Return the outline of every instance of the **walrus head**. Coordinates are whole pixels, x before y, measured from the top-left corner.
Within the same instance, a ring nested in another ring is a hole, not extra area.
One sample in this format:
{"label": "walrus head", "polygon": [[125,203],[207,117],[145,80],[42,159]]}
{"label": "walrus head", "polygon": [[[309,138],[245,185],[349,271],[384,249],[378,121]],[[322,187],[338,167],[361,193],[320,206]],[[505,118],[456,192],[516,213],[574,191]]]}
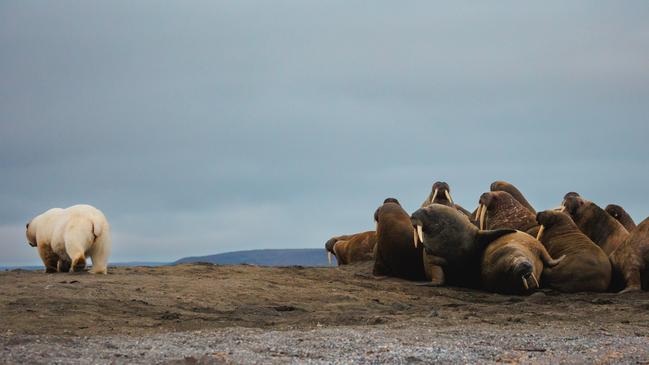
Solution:
{"label": "walrus head", "polygon": [[26,236],[28,243],[31,247],[36,247],[37,245],[35,229],[30,229],[30,227],[31,221],[26,224]]}
{"label": "walrus head", "polygon": [[454,208],[439,204],[433,204],[415,211],[411,216],[415,244],[422,242],[427,252],[441,259],[437,264],[442,264],[450,262],[462,262],[468,257],[474,257],[480,253],[488,243],[503,235],[515,232],[515,230],[508,229],[489,231],[479,230],[469,221],[468,217]]}
{"label": "walrus head", "polygon": [[613,250],[628,236],[628,232],[623,225],[596,204],[588,200],[584,199],[576,193],[567,193],[564,199],[563,205],[570,216],[579,229],[608,254]]}
{"label": "walrus head", "polygon": [[[401,207],[400,202],[395,198],[389,197],[384,200],[383,204],[395,204]],[[379,210],[382,208],[380,207],[376,209],[374,215],[374,220],[378,225],[379,215]]]}
{"label": "walrus head", "polygon": [[614,204],[608,204],[604,210],[610,215],[622,224],[628,231],[632,231],[636,228],[636,224],[631,217],[625,210],[624,208],[618,205]]}
{"label": "walrus head", "polygon": [[538,223],[541,227],[536,238],[540,242],[545,231],[551,229],[556,225],[560,224],[564,224],[577,229],[575,225],[570,216],[563,212],[565,208],[558,210],[548,210],[537,213],[536,218]]}
{"label": "walrus head", "polygon": [[494,192],[499,191],[503,191],[508,193],[522,205],[529,210],[534,214],[536,214],[535,210],[520,191],[514,185],[504,181],[494,181],[490,186],[490,191]]}
{"label": "walrus head", "polygon": [[568,192],[564,197],[563,201],[561,205],[565,208],[565,210],[570,216],[574,218],[582,215],[584,208],[590,202],[583,199],[578,193],[572,192]]}
{"label": "walrus head", "polygon": [[445,182],[438,181],[433,184],[430,197],[430,202],[431,204],[435,203],[444,205],[449,206],[454,206],[453,200],[450,193],[450,189],[449,185]]}
{"label": "walrus head", "polygon": [[479,205],[475,219],[478,223],[480,229],[495,228],[510,228],[525,231],[536,226],[536,223],[534,214],[506,191],[494,191],[482,194],[479,201]]}
{"label": "walrus head", "polygon": [[334,247],[337,241],[338,241],[338,237],[334,237],[330,239],[325,243],[325,248],[327,252],[328,260],[330,266],[332,263],[332,254],[335,258],[336,255],[334,249]]}

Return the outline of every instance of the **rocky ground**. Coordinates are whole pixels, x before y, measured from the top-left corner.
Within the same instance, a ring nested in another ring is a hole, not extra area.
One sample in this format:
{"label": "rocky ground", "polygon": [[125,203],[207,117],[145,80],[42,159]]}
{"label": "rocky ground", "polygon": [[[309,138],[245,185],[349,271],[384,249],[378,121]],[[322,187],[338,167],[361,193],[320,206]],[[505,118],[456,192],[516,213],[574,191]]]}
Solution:
{"label": "rocky ground", "polygon": [[529,296],[508,296],[458,288],[431,288],[396,279],[377,280],[370,275],[372,265],[363,264],[339,268],[325,268],[188,265],[165,267],[130,267],[112,268],[106,277],[87,274],[46,274],[39,272],[14,270],[0,273],[0,363],[129,363],[211,364],[232,363],[503,363],[616,363],[649,364],[649,293],[613,294],[538,292]]}

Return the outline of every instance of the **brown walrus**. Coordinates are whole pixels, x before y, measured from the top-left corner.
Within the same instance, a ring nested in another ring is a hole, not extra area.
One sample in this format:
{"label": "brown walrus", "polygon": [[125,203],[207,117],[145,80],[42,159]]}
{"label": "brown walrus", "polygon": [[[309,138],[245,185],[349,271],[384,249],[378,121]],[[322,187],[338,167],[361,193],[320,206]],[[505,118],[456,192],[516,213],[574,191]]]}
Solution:
{"label": "brown walrus", "polygon": [[414,240],[422,242],[425,249],[434,264],[442,266],[445,276],[446,284],[477,288],[481,286],[480,267],[483,252],[488,244],[502,236],[515,232],[515,230],[505,229],[490,231],[479,230],[467,217],[456,209],[438,204],[432,204],[418,210],[411,215],[410,220],[414,229]]}
{"label": "brown walrus", "polygon": [[[433,204],[439,204],[454,208],[466,215],[470,217],[471,213],[459,205],[454,203],[450,193],[450,188],[448,183],[438,181],[433,184],[431,192],[421,206],[424,207]],[[432,264],[436,259],[425,251],[423,253],[424,266],[428,283],[432,286],[444,285],[444,273],[442,267]],[[418,243],[415,236],[415,246],[416,248]]]}
{"label": "brown walrus", "polygon": [[536,211],[526,199],[524,196],[514,185],[504,181],[495,181],[490,185],[490,189],[492,192],[499,191],[503,191],[508,193],[515,199],[531,212],[536,215]]}
{"label": "brown walrus", "polygon": [[607,205],[604,210],[608,213],[619,222],[623,225],[628,232],[632,232],[636,228],[636,224],[631,217],[625,210],[625,209],[618,205],[612,204]]}
{"label": "brown walrus", "polygon": [[582,291],[601,292],[607,291],[611,281],[611,264],[605,252],[584,234],[579,229],[570,217],[563,212],[552,210],[537,213],[537,221],[545,228],[539,238],[541,242],[552,257],[558,257],[565,256],[561,263],[551,268],[547,268],[543,271],[544,285],[565,292],[578,292]]}
{"label": "brown walrus", "polygon": [[413,228],[408,214],[394,198],[388,198],[383,205],[374,212],[374,219],[377,223],[377,241],[374,252],[375,260],[373,274],[377,276],[390,276],[403,278],[408,280],[421,281],[427,279],[424,269],[422,247],[413,247]]}
{"label": "brown walrus", "polygon": [[477,215],[480,229],[490,229],[510,228],[525,232],[535,237],[540,227],[536,220],[535,214],[533,213],[507,192],[503,191],[494,191],[482,194],[479,201],[479,205]]}
{"label": "brown walrus", "polygon": [[569,214],[579,229],[604,251],[605,255],[610,255],[629,235],[628,231],[614,218],[594,203],[583,198],[577,193],[572,192],[565,195],[562,205],[566,208],[565,212]]}
{"label": "brown walrus", "polygon": [[544,267],[554,267],[562,261],[564,257],[554,260],[543,245],[533,237],[523,232],[518,231],[503,236],[495,240],[486,247],[482,260],[481,267],[482,286],[485,290],[506,294],[521,294],[539,288],[539,283]]}
{"label": "brown walrus", "polygon": [[332,238],[326,242],[325,247],[328,254],[329,263],[331,266],[331,255],[335,256],[338,265],[344,265],[364,261],[370,261],[374,259],[373,255],[374,247],[376,244],[376,231],[367,231],[355,234],[338,236]]}
{"label": "brown walrus", "polygon": [[621,293],[634,291],[638,291],[642,289],[649,290],[649,217],[641,222],[631,234],[617,249],[613,251],[609,257],[613,266],[615,271],[620,275],[624,282],[624,289]]}

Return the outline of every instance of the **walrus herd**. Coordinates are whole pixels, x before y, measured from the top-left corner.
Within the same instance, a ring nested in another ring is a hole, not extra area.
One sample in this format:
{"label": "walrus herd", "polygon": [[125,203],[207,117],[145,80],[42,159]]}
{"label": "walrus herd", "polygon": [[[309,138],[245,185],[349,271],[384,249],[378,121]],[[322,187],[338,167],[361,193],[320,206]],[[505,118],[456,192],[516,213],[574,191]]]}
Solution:
{"label": "walrus herd", "polygon": [[374,260],[373,274],[378,277],[390,276],[418,282],[422,285],[439,286],[446,285],[479,289],[506,294],[526,294],[540,288],[550,288],[563,292],[627,292],[649,289],[649,217],[636,226],[630,215],[620,205],[610,204],[604,209],[574,192],[566,193],[559,208],[537,212],[518,189],[512,184],[502,181],[496,181],[490,185],[490,191],[481,195],[476,209],[471,213],[455,203],[452,198],[450,186],[445,182],[435,182],[429,194],[419,209],[409,215],[396,198],[387,198],[375,212],[376,231],[333,237],[325,245],[328,254],[335,256],[339,265]]}

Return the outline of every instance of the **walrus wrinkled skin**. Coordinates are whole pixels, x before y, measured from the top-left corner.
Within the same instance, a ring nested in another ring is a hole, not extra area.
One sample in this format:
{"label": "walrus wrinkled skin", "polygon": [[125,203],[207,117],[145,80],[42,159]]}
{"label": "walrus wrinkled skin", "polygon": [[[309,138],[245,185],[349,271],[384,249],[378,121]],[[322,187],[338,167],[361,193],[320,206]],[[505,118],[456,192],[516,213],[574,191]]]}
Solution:
{"label": "walrus wrinkled skin", "polygon": [[636,224],[631,217],[625,210],[624,208],[618,205],[614,204],[609,204],[603,209],[624,226],[626,230],[630,233],[636,228]]}
{"label": "walrus wrinkled skin", "polygon": [[614,270],[620,274],[624,282],[624,289],[621,293],[634,291],[638,291],[642,289],[649,290],[649,217],[641,222],[631,234],[629,238],[622,243],[609,257],[614,268]]}
{"label": "walrus wrinkled skin", "polygon": [[505,229],[490,231],[479,230],[465,215],[453,208],[438,204],[432,204],[418,210],[411,215],[410,220],[414,229],[415,241],[421,241],[426,251],[434,261],[433,263],[442,266],[447,284],[474,288],[481,287],[480,266],[482,255],[488,244],[502,236],[515,232],[515,230]]}
{"label": "walrus wrinkled skin", "polygon": [[495,181],[490,185],[490,189],[492,192],[501,191],[507,192],[532,213],[536,215],[536,211],[526,199],[524,196],[514,185],[504,181]]}
{"label": "walrus wrinkled skin", "polygon": [[338,236],[332,238],[326,242],[325,247],[329,254],[331,254],[336,257],[336,260],[339,266],[364,261],[370,261],[374,259],[373,255],[374,247],[376,244],[376,231],[367,231],[355,234]]}
{"label": "walrus wrinkled skin", "polygon": [[537,220],[544,228],[540,240],[552,257],[558,257],[565,256],[561,263],[551,268],[546,268],[543,272],[543,285],[564,292],[603,292],[608,290],[611,280],[611,264],[605,252],[584,234],[579,229],[570,217],[565,213],[553,210],[549,210],[537,213]]}
{"label": "walrus wrinkled skin", "polygon": [[597,205],[592,202],[582,198],[579,194],[572,192],[565,195],[562,204],[579,229],[604,251],[605,255],[610,255],[624,240],[628,238],[629,234],[623,225]]}
{"label": "walrus wrinkled skin", "polygon": [[481,264],[481,275],[483,289],[494,292],[506,294],[521,294],[538,289],[544,267],[552,267],[558,265],[564,257],[554,260],[547,251],[543,245],[530,235],[523,232],[518,231],[503,236],[495,240],[486,247]]}
{"label": "walrus wrinkled skin", "polygon": [[507,228],[514,229],[525,232],[535,237],[540,227],[537,222],[535,214],[533,213],[506,191],[495,191],[482,194],[479,201],[478,215],[479,229],[494,229]]}
{"label": "walrus wrinkled skin", "polygon": [[426,277],[424,269],[422,247],[413,247],[413,229],[409,216],[399,203],[386,200],[384,204],[375,211],[374,218],[377,223],[377,241],[374,252],[375,260],[373,274],[377,276],[391,276],[416,281],[424,281]]}

